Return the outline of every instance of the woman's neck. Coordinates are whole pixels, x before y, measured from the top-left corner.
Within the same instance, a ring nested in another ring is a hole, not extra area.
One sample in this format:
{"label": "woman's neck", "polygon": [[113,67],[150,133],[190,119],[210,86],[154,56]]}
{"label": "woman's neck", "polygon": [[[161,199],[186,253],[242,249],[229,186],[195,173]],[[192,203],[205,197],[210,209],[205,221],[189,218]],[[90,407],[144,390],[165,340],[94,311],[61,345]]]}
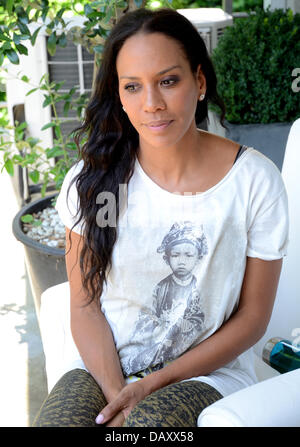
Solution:
{"label": "woman's neck", "polygon": [[179,186],[184,180],[193,170],[197,162],[201,160],[201,148],[202,134],[195,126],[195,129],[188,133],[178,142],[172,146],[159,148],[151,146],[148,142],[142,141],[140,139],[140,143],[137,154],[139,162],[145,173],[159,184],[167,184],[171,187]]}

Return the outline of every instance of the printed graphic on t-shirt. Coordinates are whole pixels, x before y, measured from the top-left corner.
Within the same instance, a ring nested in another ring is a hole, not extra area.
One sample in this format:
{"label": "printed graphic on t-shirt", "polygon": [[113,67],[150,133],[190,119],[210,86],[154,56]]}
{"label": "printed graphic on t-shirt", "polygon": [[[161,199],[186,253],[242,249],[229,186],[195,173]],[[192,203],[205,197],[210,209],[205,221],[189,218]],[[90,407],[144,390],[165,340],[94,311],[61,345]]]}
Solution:
{"label": "printed graphic on t-shirt", "polygon": [[[137,342],[132,350],[128,364],[122,366],[126,375],[143,370],[149,366],[153,366],[176,358],[188,349],[204,330],[205,316],[201,306],[201,297],[197,285],[197,279],[193,273],[196,266],[208,252],[207,241],[201,225],[196,226],[190,221],[174,223],[163,239],[161,245],[157,248],[157,252],[162,254],[163,259],[170,268],[171,273],[155,285],[153,292],[153,305],[151,311],[141,309],[132,334],[131,340]],[[149,340],[148,346],[141,347],[141,342]]]}

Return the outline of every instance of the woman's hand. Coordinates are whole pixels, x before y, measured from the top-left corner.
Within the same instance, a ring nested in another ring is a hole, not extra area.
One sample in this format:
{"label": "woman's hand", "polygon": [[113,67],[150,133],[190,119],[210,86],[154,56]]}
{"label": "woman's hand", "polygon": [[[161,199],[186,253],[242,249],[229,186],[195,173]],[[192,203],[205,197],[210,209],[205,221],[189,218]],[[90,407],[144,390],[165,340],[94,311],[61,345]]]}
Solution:
{"label": "woman's hand", "polygon": [[139,402],[145,398],[148,394],[143,384],[143,380],[139,380],[125,386],[116,397],[114,400],[113,400],[105,407],[103,409],[96,419],[96,423],[101,424],[106,424],[107,427],[117,427],[122,426],[125,420],[129,415],[132,410],[137,404]]}
{"label": "woman's hand", "polygon": [[125,416],[124,416],[123,412],[120,412],[105,424],[106,427],[122,427],[125,420]]}

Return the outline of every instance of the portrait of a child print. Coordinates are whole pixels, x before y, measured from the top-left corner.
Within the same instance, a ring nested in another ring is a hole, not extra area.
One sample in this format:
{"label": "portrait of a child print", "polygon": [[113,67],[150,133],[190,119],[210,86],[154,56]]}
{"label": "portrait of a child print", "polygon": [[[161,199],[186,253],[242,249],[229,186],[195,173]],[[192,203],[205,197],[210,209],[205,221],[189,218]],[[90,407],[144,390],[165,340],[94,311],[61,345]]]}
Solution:
{"label": "portrait of a child print", "polygon": [[173,359],[190,347],[203,331],[205,322],[205,315],[201,308],[201,297],[197,285],[197,279],[193,272],[196,266],[208,252],[207,241],[201,225],[194,225],[191,221],[175,222],[163,239],[161,244],[156,251],[163,254],[162,258],[170,268],[170,274],[153,287],[153,307],[151,311],[141,310],[135,325],[132,338],[146,339],[155,341],[145,349],[145,353],[141,357],[140,348],[136,356],[132,351],[129,370],[137,372],[150,365],[154,366]]}

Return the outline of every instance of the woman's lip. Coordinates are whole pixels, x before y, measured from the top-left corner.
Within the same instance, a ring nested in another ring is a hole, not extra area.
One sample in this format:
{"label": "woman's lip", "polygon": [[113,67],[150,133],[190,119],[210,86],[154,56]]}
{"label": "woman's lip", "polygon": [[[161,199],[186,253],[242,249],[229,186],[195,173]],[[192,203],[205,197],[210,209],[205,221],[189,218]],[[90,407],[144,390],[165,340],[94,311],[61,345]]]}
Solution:
{"label": "woman's lip", "polygon": [[156,125],[148,125],[146,126],[152,130],[160,130],[164,129],[170,125],[173,121],[174,120],[169,120],[171,121],[168,121],[159,125],[155,126]]}

